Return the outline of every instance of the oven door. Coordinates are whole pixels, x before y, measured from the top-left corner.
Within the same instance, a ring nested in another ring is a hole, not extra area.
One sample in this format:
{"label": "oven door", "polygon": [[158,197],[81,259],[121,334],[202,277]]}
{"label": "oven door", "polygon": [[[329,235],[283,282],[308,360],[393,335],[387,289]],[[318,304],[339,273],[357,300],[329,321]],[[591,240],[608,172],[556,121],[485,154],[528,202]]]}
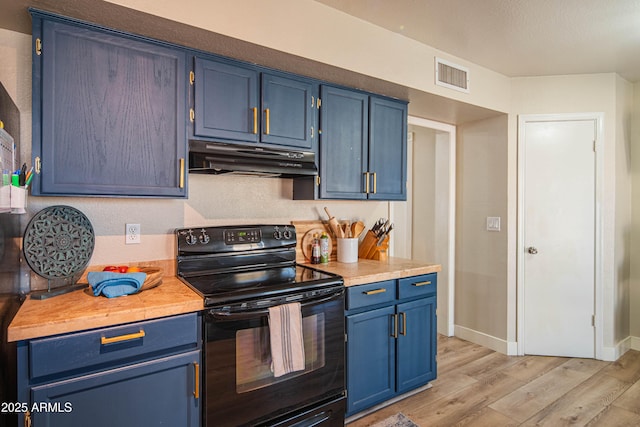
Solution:
{"label": "oven door", "polygon": [[[209,309],[205,317],[205,397],[206,401],[205,418],[206,426],[229,426],[256,425],[288,415],[306,411],[315,405],[320,405],[345,393],[344,289],[341,285],[329,294],[325,293],[319,296],[293,295],[262,301],[253,301],[251,305],[265,308],[244,310],[242,305]],[[295,300],[301,303],[305,361],[305,369],[277,377],[271,372],[271,359],[267,307]]]}

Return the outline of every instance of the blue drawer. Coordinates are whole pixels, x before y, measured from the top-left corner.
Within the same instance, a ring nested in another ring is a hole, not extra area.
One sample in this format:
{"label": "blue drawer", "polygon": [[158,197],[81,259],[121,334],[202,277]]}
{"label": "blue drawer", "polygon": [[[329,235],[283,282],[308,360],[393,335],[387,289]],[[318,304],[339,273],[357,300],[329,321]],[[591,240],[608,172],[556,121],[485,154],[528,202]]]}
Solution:
{"label": "blue drawer", "polygon": [[131,361],[152,353],[157,354],[168,353],[173,349],[198,348],[199,329],[197,312],[183,315],[140,322],[77,333],[29,340],[29,355],[30,379],[70,371],[85,371],[90,368],[101,369],[114,365],[122,361]]}
{"label": "blue drawer", "polygon": [[387,302],[393,302],[396,298],[396,280],[386,280],[388,281],[377,282],[368,284],[352,286],[347,288],[347,292],[346,309],[349,310],[362,307],[374,305]]}
{"label": "blue drawer", "polygon": [[419,296],[424,296],[436,293],[437,287],[437,273],[432,273],[430,274],[416,276],[400,279],[398,286],[399,299],[401,299]]}

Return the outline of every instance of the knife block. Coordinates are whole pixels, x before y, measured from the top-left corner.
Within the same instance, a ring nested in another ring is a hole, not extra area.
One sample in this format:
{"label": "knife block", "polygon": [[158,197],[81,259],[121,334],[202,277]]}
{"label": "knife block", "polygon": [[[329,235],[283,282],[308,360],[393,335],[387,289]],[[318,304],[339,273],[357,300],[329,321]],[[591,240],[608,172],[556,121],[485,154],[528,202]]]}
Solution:
{"label": "knife block", "polygon": [[359,258],[367,259],[380,260],[386,260],[389,243],[389,236],[386,236],[379,246],[377,244],[379,239],[375,235],[370,229],[365,236],[360,244],[358,254]]}

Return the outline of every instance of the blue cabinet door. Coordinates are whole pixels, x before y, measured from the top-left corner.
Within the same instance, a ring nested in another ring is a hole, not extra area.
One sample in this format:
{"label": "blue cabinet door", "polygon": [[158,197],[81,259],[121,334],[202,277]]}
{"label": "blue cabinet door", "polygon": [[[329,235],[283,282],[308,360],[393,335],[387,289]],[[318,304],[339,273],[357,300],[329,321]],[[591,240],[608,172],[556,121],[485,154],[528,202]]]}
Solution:
{"label": "blue cabinet door", "polygon": [[395,375],[396,357],[394,331],[395,327],[395,316],[394,305],[353,315],[346,316],[347,344],[347,415],[351,415],[395,396]]}
{"label": "blue cabinet door", "polygon": [[320,115],[320,128],[322,132],[320,136],[320,198],[351,199],[366,199],[365,186],[365,180],[368,162],[368,128],[369,116],[368,95],[354,91],[322,85],[321,92],[322,105]]}
{"label": "blue cabinet door", "polygon": [[262,125],[261,142],[312,151],[316,134],[315,126],[315,100],[317,96],[317,85],[309,80],[285,77],[267,73],[262,73]]}
{"label": "blue cabinet door", "polygon": [[399,327],[397,346],[398,369],[397,378],[397,393],[403,393],[427,383],[436,377],[436,343],[437,337],[435,316],[436,304],[436,297],[432,296],[410,302],[399,304],[397,308]]}
{"label": "blue cabinet door", "polygon": [[31,402],[42,408],[42,411],[31,411],[31,419],[34,425],[44,425],[52,427],[83,426],[107,427],[120,426],[124,427],[153,426],[199,426],[201,405],[199,395],[200,389],[194,394],[201,381],[195,377],[199,372],[195,365],[200,363],[200,350],[131,365],[127,367],[31,387]]}
{"label": "blue cabinet door", "polygon": [[34,53],[33,104],[33,158],[41,162],[41,172],[34,177],[33,190],[34,195],[84,195],[186,197],[185,179],[187,88],[186,76],[187,64],[185,51],[105,30],[40,19],[34,14],[34,38],[42,38],[42,55]]}
{"label": "blue cabinet door", "polygon": [[369,195],[369,199],[386,200],[407,200],[406,190],[407,172],[407,103],[371,96],[370,101],[369,165],[369,170],[372,174],[373,183],[370,185],[374,188]]}
{"label": "blue cabinet door", "polygon": [[195,58],[195,92],[194,96],[195,112],[194,132],[196,136],[248,142],[258,142],[260,129],[259,74],[257,70],[229,63]]}

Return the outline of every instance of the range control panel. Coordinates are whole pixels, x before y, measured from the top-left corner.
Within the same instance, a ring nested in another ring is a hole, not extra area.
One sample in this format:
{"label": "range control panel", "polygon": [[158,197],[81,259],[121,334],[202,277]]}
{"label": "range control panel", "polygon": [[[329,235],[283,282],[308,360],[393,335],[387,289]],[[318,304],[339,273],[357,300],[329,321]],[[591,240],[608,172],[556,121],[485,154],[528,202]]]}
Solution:
{"label": "range control panel", "polygon": [[207,253],[211,254],[224,252],[243,251],[258,249],[278,248],[291,246],[296,247],[296,234],[295,227],[291,225],[252,225],[250,226],[224,227],[197,227],[180,229],[176,230],[178,253]]}

